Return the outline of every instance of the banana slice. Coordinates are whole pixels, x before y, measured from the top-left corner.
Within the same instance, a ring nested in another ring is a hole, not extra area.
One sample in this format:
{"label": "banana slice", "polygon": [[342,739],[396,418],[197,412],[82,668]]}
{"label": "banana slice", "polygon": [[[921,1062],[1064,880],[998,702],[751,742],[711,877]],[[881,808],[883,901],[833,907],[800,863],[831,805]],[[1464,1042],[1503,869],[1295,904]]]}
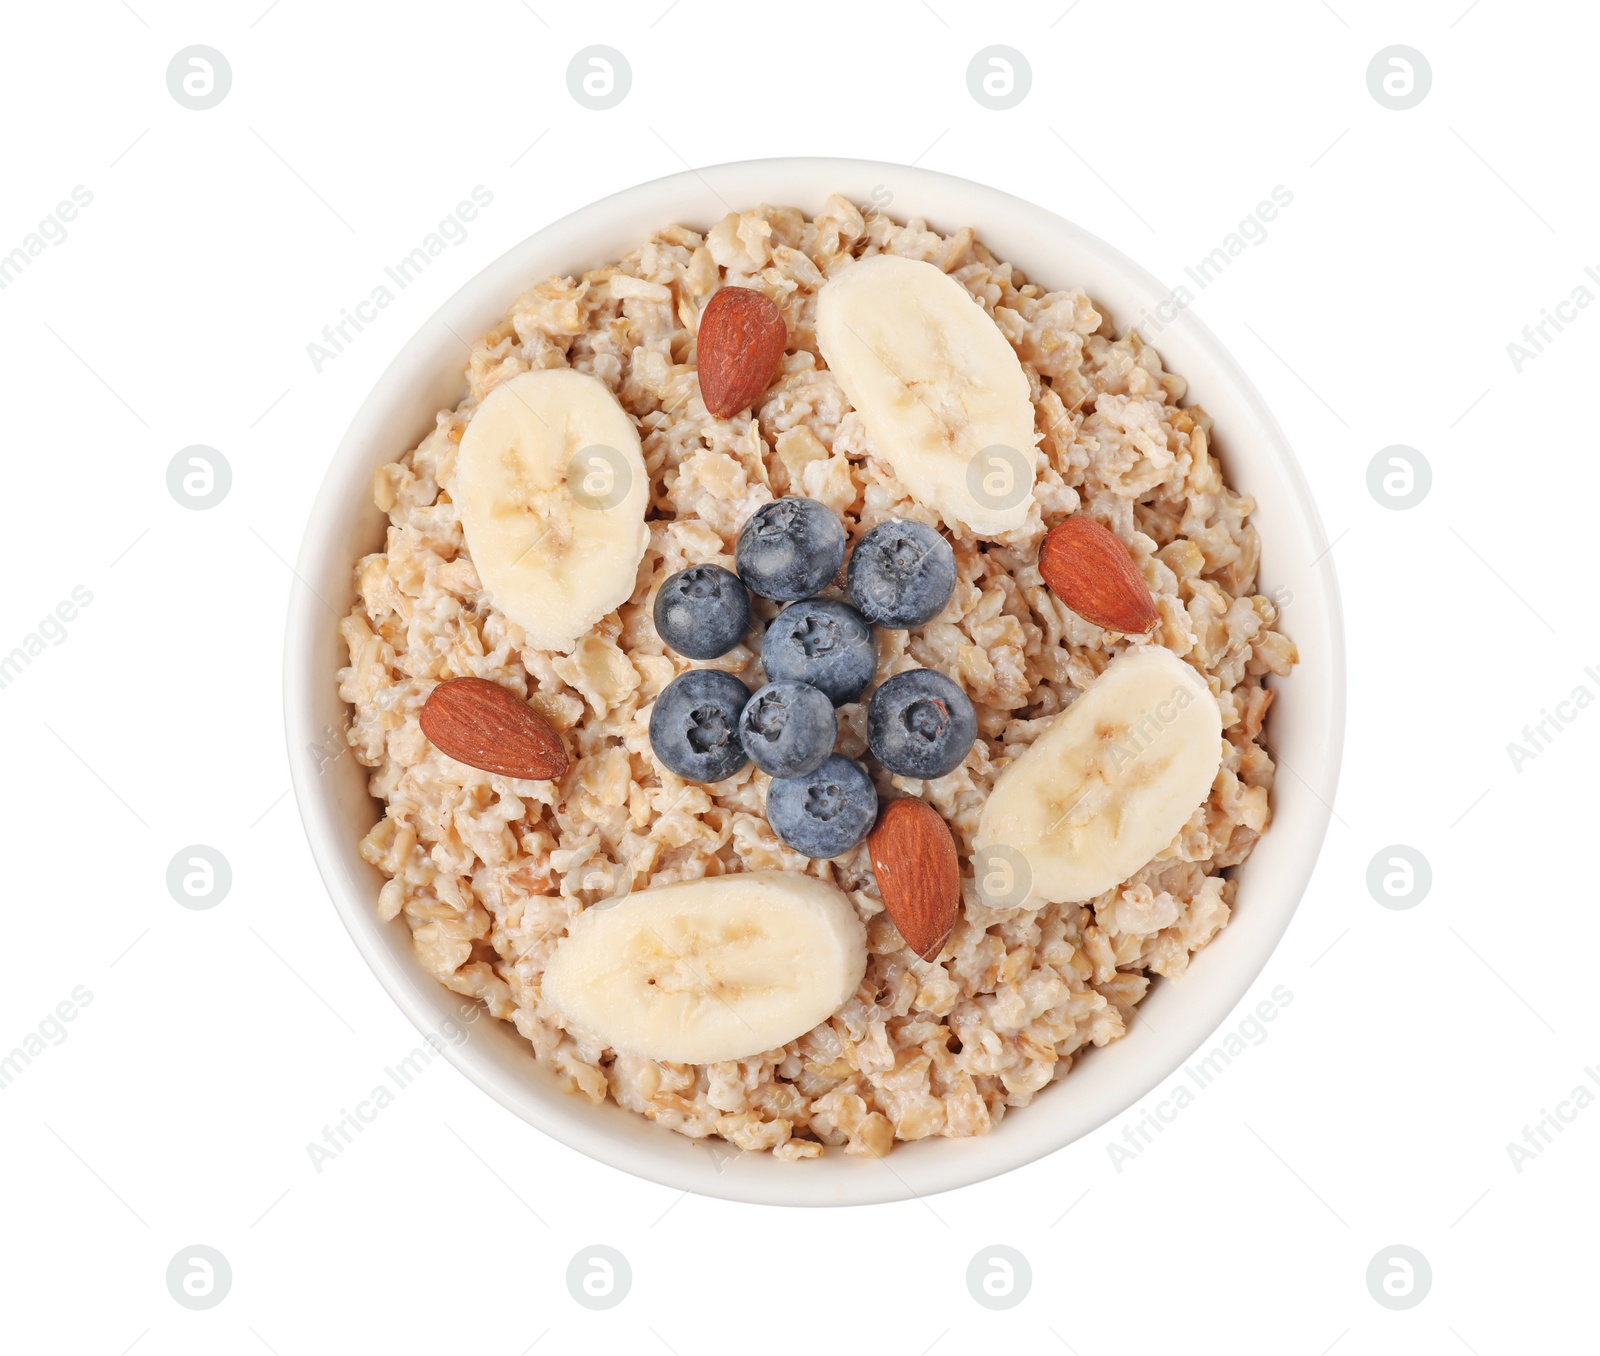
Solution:
{"label": "banana slice", "polygon": [[532,648],[564,652],[630,596],[649,537],[645,519],[649,488],[639,437],[631,420],[602,381],[573,369],[560,368],[524,373],[493,389],[474,413],[461,440],[451,494],[457,503],[469,551],[495,607],[524,630]]}
{"label": "banana slice", "polygon": [[818,299],[816,335],[823,357],[867,427],[877,454],[885,458],[914,499],[938,512],[950,529],[989,536],[1021,527],[1033,500],[1035,431],[1029,384],[1016,353],[989,315],[960,284],[932,264],[893,255],[875,255],[850,266],[826,283]]}
{"label": "banana slice", "polygon": [[975,840],[976,849],[1009,848],[1019,852],[1031,870],[1031,903],[1087,901],[1127,879],[1169,845],[1211,788],[1223,757],[1220,707],[1195,669],[1164,648],[1149,645],[1123,653],[1000,775],[982,812]]}
{"label": "banana slice", "polygon": [[714,877],[642,891],[581,913],[543,972],[542,993],[568,1024],[599,1039],[618,1053],[669,1062],[701,1064],[744,1058],[785,1045],[827,1019],[856,991],[866,969],[866,932],[849,900],[838,890],[806,874],[772,871]]}

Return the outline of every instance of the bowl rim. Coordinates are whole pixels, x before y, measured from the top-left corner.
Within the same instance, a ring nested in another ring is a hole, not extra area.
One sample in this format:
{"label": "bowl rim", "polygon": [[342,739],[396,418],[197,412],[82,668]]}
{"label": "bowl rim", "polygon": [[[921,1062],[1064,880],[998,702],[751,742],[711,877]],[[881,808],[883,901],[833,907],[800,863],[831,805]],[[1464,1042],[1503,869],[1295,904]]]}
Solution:
{"label": "bowl rim", "polygon": [[[411,957],[403,965],[384,942],[374,898],[342,870],[332,799],[299,755],[315,733],[313,684],[334,682],[333,674],[313,675],[308,663],[326,604],[310,583],[352,509],[341,484],[355,460],[370,456],[371,428],[404,390],[427,334],[484,292],[488,280],[516,274],[517,261],[587,222],[596,224],[644,205],[659,206],[661,226],[688,215],[677,200],[717,193],[706,176],[835,182],[870,182],[874,176],[964,195],[1053,232],[1120,274],[1128,289],[1151,300],[1174,292],[1115,248],[1048,209],[986,185],[938,171],[858,158],[803,156],[750,159],[673,173],[609,194],[544,225],[474,273],[395,349],[328,460],[301,538],[287,612],[283,665],[285,735],[296,805],[319,876],[357,951],[407,1018],[466,1077],[526,1123],[588,1157],[660,1185],[737,1202],[799,1205],[868,1204],[916,1198],[980,1182],[1035,1162],[1114,1121],[1177,1072],[1247,994],[1280,942],[1307,888],[1325,840],[1342,763],[1346,709],[1346,654],[1339,586],[1314,496],[1291,447],[1259,392],[1229,351],[1189,309],[1177,321],[1205,355],[1212,379],[1232,388],[1281,474],[1299,529],[1324,550],[1306,567],[1322,616],[1321,678],[1328,694],[1321,714],[1323,792],[1302,786],[1318,805],[1303,804],[1299,786],[1290,791],[1304,821],[1287,874],[1276,876],[1273,925],[1256,919],[1225,1004],[1214,999],[1189,1034],[1152,1055],[1147,1041],[1133,1094],[1116,1096],[1095,1122],[1052,1135],[1043,1126],[1022,1140],[996,1132],[968,1140],[922,1141],[944,1145],[940,1166],[926,1173],[896,1171],[911,1146],[900,1146],[890,1160],[848,1159],[836,1152],[806,1163],[777,1163],[767,1154],[734,1155],[762,1160],[785,1175],[724,1170],[723,1160],[598,1131],[598,1118],[604,1109],[523,1076],[512,1078],[473,1047],[437,1039],[439,995],[450,993]],[[523,270],[523,282],[499,294],[502,311],[540,270]],[[684,1138],[624,1111],[664,1141]],[[1274,790],[1275,818],[1286,781],[1278,777]],[[749,201],[791,202],[762,192]],[[1137,1024],[1115,1046],[1133,1045]],[[814,1173],[828,1162],[826,1190]]]}

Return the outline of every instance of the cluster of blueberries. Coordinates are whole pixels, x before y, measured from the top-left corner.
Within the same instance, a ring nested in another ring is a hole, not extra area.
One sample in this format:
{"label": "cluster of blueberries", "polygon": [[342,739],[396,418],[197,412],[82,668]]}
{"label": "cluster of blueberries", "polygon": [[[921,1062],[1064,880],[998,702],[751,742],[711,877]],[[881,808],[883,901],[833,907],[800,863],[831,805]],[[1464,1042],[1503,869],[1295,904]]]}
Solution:
{"label": "cluster of blueberries", "polygon": [[[816,500],[787,496],[763,506],[743,525],[734,550],[737,574],[715,565],[694,565],[666,579],[653,606],[656,629],[666,644],[690,660],[716,659],[741,642],[751,619],[750,593],[788,604],[765,630],[761,658],[769,682],[753,694],[735,675],[695,668],[680,675],[659,695],[649,724],[650,741],[658,761],[684,779],[711,783],[733,775],[749,761],[772,777],[766,815],[779,838],[811,858],[837,857],[863,840],[877,816],[877,793],[863,765],[836,753],[837,707],[860,697],[877,670],[874,624],[902,630],[922,625],[943,610],[956,585],[955,553],[939,533],[918,521],[889,521],[872,528],[855,547],[846,577],[850,604],[815,595],[833,579],[844,559],[847,539],[839,517]],[[894,675],[879,686],[868,705],[868,745],[881,765],[894,774],[924,779],[943,776],[961,763],[976,738],[976,712],[960,687],[935,670],[915,669]]]}

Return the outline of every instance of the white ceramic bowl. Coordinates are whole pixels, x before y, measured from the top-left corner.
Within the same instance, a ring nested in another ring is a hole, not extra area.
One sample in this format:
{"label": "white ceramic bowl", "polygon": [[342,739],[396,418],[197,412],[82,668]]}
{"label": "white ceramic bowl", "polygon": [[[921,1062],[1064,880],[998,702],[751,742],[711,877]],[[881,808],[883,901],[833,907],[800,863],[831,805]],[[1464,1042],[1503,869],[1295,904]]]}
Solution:
{"label": "white ceramic bowl", "polygon": [[817,210],[830,193],[882,203],[900,219],[917,215],[945,232],[970,224],[993,251],[1048,287],[1082,286],[1123,328],[1141,321],[1165,360],[1215,418],[1217,447],[1231,484],[1257,498],[1264,592],[1283,589],[1284,628],[1297,642],[1302,662],[1279,687],[1269,729],[1272,748],[1295,773],[1277,778],[1274,825],[1239,872],[1238,905],[1230,925],[1197,956],[1184,978],[1156,983],[1126,1038],[1086,1055],[1071,1073],[982,1138],[929,1140],[900,1146],[883,1162],[829,1153],[819,1160],[787,1164],[764,1154],[722,1155],[609,1103],[601,1108],[561,1092],[510,1025],[482,1019],[444,1053],[474,1082],[533,1126],[583,1154],[656,1182],[717,1197],[775,1204],[862,1204],[910,1198],[970,1184],[1030,1162],[1100,1127],[1156,1088],[1214,1031],[1246,992],[1289,923],[1319,854],[1338,772],[1344,720],[1344,657],[1337,586],[1316,509],[1284,436],[1239,366],[1192,315],[1170,305],[1168,289],[1109,246],[1052,213],[999,191],[932,171],[858,160],[799,158],[744,162],[677,174],[607,197],[535,233],[468,282],[400,351],[354,419],[331,462],[305,531],[288,621],[285,662],[285,714],[294,788],[312,851],[335,907],[364,958],[401,1009],[424,1033],[452,1029],[464,1001],[434,981],[414,958],[405,921],[380,922],[374,905],[382,877],[359,857],[358,842],[380,813],[366,789],[367,771],[348,756],[329,759],[328,734],[347,725],[334,674],[347,657],[328,603],[343,616],[354,600],[353,564],[382,545],[385,521],[370,499],[373,469],[409,450],[464,393],[460,336],[485,333],[524,288],[552,273],[577,273],[619,258],[668,222],[707,229],[729,209],[767,202]]}

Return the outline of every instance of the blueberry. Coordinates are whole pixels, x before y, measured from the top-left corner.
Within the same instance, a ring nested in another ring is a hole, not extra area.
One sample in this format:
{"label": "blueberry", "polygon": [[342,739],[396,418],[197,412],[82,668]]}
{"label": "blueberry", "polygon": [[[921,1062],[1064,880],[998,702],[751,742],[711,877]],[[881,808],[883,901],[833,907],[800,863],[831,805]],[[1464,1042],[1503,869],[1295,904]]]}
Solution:
{"label": "blueberry", "polygon": [[735,553],[737,572],[750,591],[767,598],[786,602],[806,598],[826,586],[843,563],[846,539],[843,526],[837,514],[819,502],[808,498],[786,497],[765,504],[746,521],[738,536]]}
{"label": "blueberry", "polygon": [[750,622],[749,595],[736,574],[714,564],[693,565],[670,576],[658,590],[652,613],[656,630],[665,644],[683,656],[697,660],[710,660],[726,653],[741,641]]}
{"label": "blueberry", "polygon": [[738,722],[750,692],[737,677],[717,670],[697,669],[680,674],[659,694],[650,718],[649,735],[654,754],[663,765],[684,779],[705,782],[719,781],[737,772],[749,761],[738,736]]}
{"label": "blueberry", "polygon": [[806,683],[780,680],[758,690],[747,703],[740,719],[739,732],[745,751],[758,768],[776,778],[798,777],[817,770],[833,751],[837,738],[837,718],[828,696]]}
{"label": "blueberry", "polygon": [[942,777],[960,765],[975,741],[977,719],[971,702],[959,686],[938,672],[915,668],[890,677],[875,691],[868,707],[868,741],[871,751],[884,768],[895,774],[923,779]]}
{"label": "blueberry", "polygon": [[858,762],[834,753],[819,768],[804,776],[776,779],[770,783],[766,800],[767,819],[780,839],[794,849],[811,858],[838,857],[860,843],[872,826],[877,812],[877,793],[867,773]]}
{"label": "blueberry", "polygon": [[769,681],[794,680],[820,689],[837,706],[856,699],[875,675],[877,658],[873,629],[855,609],[844,603],[824,598],[811,598],[786,607],[768,626],[763,643],[762,662]]}
{"label": "blueberry", "polygon": [[906,629],[923,625],[941,612],[955,590],[956,566],[952,547],[935,529],[917,521],[899,520],[877,524],[858,542],[851,557],[848,572],[848,591],[854,604],[867,620],[886,627]]}

